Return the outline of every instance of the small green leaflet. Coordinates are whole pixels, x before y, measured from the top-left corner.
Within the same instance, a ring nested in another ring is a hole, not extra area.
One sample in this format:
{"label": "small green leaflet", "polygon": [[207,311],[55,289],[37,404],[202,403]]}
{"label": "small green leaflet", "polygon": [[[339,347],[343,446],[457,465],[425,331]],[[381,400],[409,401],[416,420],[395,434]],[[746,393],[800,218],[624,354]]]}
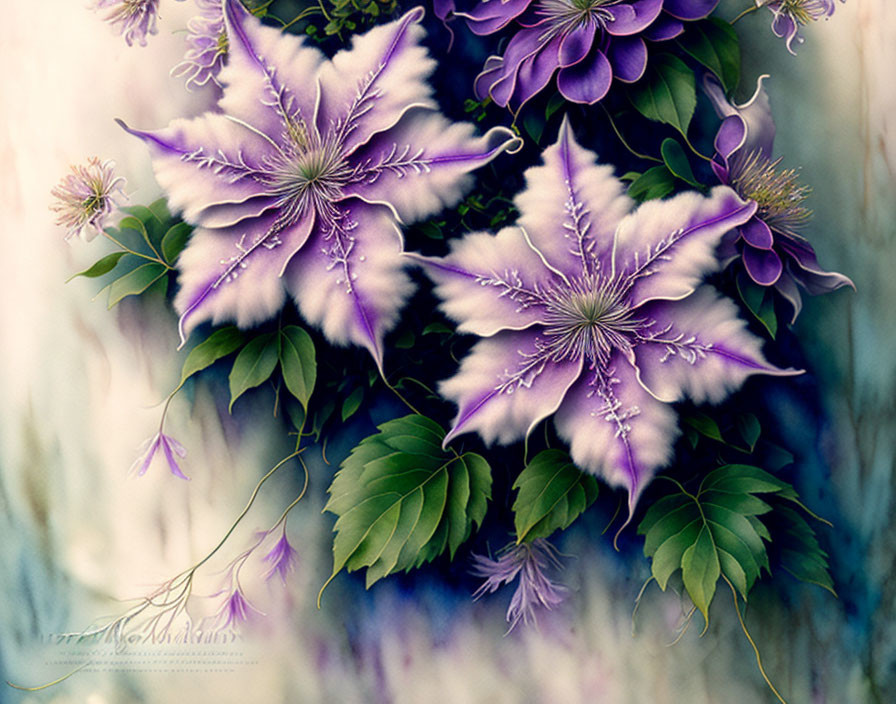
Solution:
{"label": "small green leaflet", "polygon": [[161,252],[166,262],[173,265],[186,244],[188,238],[192,231],[192,227],[185,222],[179,222],[168,229],[161,242]]}
{"label": "small green leaflet", "polygon": [[280,334],[279,359],[284,382],[288,390],[302,405],[303,409],[307,412],[307,407],[316,382],[317,368],[315,350],[312,339],[304,329],[293,324],[284,328]]}
{"label": "small green leaflet", "polygon": [[120,259],[128,253],[123,251],[117,251],[103,257],[86,270],[75,274],[65,281],[67,283],[77,277],[97,278],[110,272],[116,267]]}
{"label": "small green leaflet", "polygon": [[342,421],[344,422],[357,412],[360,407],[363,400],[364,394],[363,388],[359,387],[354,389],[348,397],[343,402],[341,413]]}
{"label": "small green leaflet", "polygon": [[741,298],[750,311],[769,333],[771,339],[775,339],[778,326],[774,303],[774,294],[770,288],[763,287],[753,282],[746,273],[741,271],[736,278],[736,285]]}
{"label": "small green leaflet", "polygon": [[641,202],[664,197],[672,192],[675,187],[675,177],[664,164],[650,168],[642,174],[635,177],[628,189],[628,195],[634,199]]}
{"label": "small green leaflet", "polygon": [[228,326],[215,331],[206,339],[191,350],[184,363],[182,371],[181,384],[194,374],[210,366],[216,361],[230,354],[240,347],[243,342],[243,334],[234,326]]}
{"label": "small green leaflet", "polygon": [[718,425],[714,419],[703,413],[698,412],[691,415],[682,417],[682,420],[685,424],[691,427],[703,436],[723,443],[725,442]]}
{"label": "small green leaflet", "polygon": [[661,53],[651,59],[644,77],[629,91],[630,99],[635,108],[648,119],[671,125],[685,137],[696,107],[696,90],[694,74],[681,60],[671,54]]}
{"label": "small green leaflet", "polygon": [[708,623],[708,611],[716,590],[718,579],[724,575],[745,600],[762,569],[769,570],[769,562],[765,544],[771,537],[766,525],[757,518],[772,511],[772,506],[755,495],[760,494],[777,495],[786,500],[797,500],[793,487],[759,468],[746,465],[726,465],[711,472],[704,478],[696,494],[687,493],[680,485],[678,491],[659,500],[651,506],[638,528],[638,533],[645,535],[644,555],[651,558],[652,575],[664,591],[670,578],[680,567],[687,592]]}
{"label": "small green leaflet", "polygon": [[125,297],[142,293],[158,280],[165,275],[168,270],[165,266],[154,262],[150,262],[142,265],[114,281],[108,286],[109,292],[108,308],[111,309]]}
{"label": "small green leaflet", "polygon": [[672,174],[678,178],[699,189],[702,185],[696,180],[686,154],[683,148],[678,141],[672,138],[666,138],[661,145],[661,152],[665,165]]}
{"label": "small green leaflet", "polygon": [[687,30],[678,40],[679,46],[691,57],[714,73],[720,80],[726,93],[731,96],[739,83],[741,59],[738,37],[733,27],[728,23],[717,18],[710,18],[705,21],[687,22]]}
{"label": "small green leaflet", "polygon": [[268,333],[252,339],[240,352],[235,360],[229,376],[229,385],[231,397],[229,408],[231,412],[235,402],[245,391],[258,386],[270,378],[276,368],[279,356],[279,337],[277,333]]}
{"label": "small green leaflet", "polygon": [[598,494],[598,483],[594,477],[579,470],[571,461],[567,453],[557,450],[545,450],[534,457],[522,471],[513,486],[519,492],[513,505],[514,519],[518,543],[548,537],[557,529],[565,529],[587,508],[594,502]]}
{"label": "small green leaflet", "polygon": [[789,506],[774,504],[769,527],[773,537],[772,550],[783,568],[799,580],[817,585],[829,591],[836,596],[833,583],[828,568],[827,554],[821,549],[814,531],[803,517]]}
{"label": "small green leaflet", "polygon": [[410,415],[381,424],[377,433],[362,440],[343,463],[328,491],[330,498],[324,509],[338,516],[334,529],[333,571],[328,583],[344,568],[349,572],[367,567],[366,582],[368,587],[383,577],[401,570],[407,571],[433,560],[447,549],[452,558],[458,548],[471,534],[474,524],[481,525],[491,493],[491,470],[482,456],[471,453],[459,455],[442,450],[444,430],[433,421],[420,415]]}

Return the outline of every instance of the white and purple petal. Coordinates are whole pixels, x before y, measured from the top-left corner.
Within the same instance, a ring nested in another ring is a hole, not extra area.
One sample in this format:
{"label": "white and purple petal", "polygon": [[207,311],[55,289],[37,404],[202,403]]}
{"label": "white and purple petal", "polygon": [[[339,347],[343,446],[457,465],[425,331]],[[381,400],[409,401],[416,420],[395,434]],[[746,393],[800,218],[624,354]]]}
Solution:
{"label": "white and purple petal", "polygon": [[319,102],[315,120],[320,132],[336,135],[346,154],[398,123],[406,112],[417,107],[436,108],[427,79],[437,64],[420,43],[425,32],[419,23],[423,15],[423,8],[416,7],[394,22],[375,27],[366,33],[353,38],[351,48],[339,52],[321,68],[319,75]]}
{"label": "white and purple petal", "polygon": [[287,289],[294,298],[303,316],[309,323],[319,326],[328,340],[337,345],[357,344],[369,350],[381,370],[383,359],[383,337],[397,322],[399,311],[414,288],[403,269],[405,262],[402,253],[402,238],[391,211],[384,206],[369,204],[357,199],[340,202],[340,220],[334,226],[319,222],[310,240],[291,261],[285,273]]}
{"label": "white and purple petal", "polygon": [[[769,76],[763,75],[758,78],[756,92],[746,103],[739,105],[733,103],[728,100],[721,85],[713,75],[707,74],[704,83],[704,89],[719,118],[723,119],[734,116],[743,122],[745,137],[737,153],[746,156],[756,153],[766,159],[771,159],[775,132],[775,126],[772,116],[768,96],[763,86],[763,81]],[[731,152],[725,157],[731,159],[735,154]]]}
{"label": "white and purple petal", "polygon": [[299,123],[311,128],[316,95],[315,77],[325,58],[321,52],[305,45],[301,37],[284,33],[272,27],[264,26],[243,7],[239,0],[223,0],[225,24],[228,37],[228,60],[218,77],[225,89],[218,107],[224,112],[281,143],[287,139],[290,123]]}
{"label": "white and purple petal", "polygon": [[241,327],[249,327],[270,318],[282,307],[285,297],[282,274],[291,257],[305,244],[315,224],[314,216],[306,216],[293,225],[280,229],[276,225],[278,213],[272,212],[253,219],[249,219],[225,228],[196,228],[178,261],[180,289],[174,301],[175,308],[181,315],[179,327],[182,342],[197,325],[207,320],[217,323],[231,320]]}
{"label": "white and purple petal", "polygon": [[569,388],[581,374],[583,363],[582,359],[557,362],[548,361],[542,354],[543,333],[538,327],[522,331],[505,331],[479,341],[463,361],[456,375],[442,382],[439,387],[441,395],[458,404],[458,413],[445,440],[445,445],[459,434],[476,430],[487,444],[495,442],[506,444],[523,438],[542,420],[556,411]]}
{"label": "white and purple petal", "polygon": [[220,226],[220,208],[213,222],[206,223],[205,214],[214,212],[214,206],[228,205],[228,216],[234,223],[242,217],[254,216],[275,205],[266,177],[265,161],[277,154],[277,147],[261,135],[222,114],[208,113],[194,119],[176,119],[166,128],[155,131],[135,130],[118,121],[124,129],[143,140],[149,147],[156,179],[167,193],[169,209],[182,212],[183,219],[198,226]]}
{"label": "white and purple petal", "polygon": [[736,307],[731,300],[720,297],[710,286],[702,286],[682,301],[654,302],[640,309],[648,322],[634,349],[639,382],[659,401],[672,403],[688,398],[698,403],[706,402],[717,403],[741,386],[748,377],[757,373],[781,376],[801,374],[799,370],[777,368],[766,361],[761,351],[761,340],[747,331],[745,322],[738,317]]}
{"label": "white and purple petal", "polygon": [[537,249],[553,267],[569,277],[593,272],[600,261],[607,259],[611,250],[613,234],[622,218],[630,212],[634,202],[626,195],[624,185],[613,176],[613,168],[607,165],[597,165],[595,153],[581,147],[574,138],[568,118],[563,118],[557,142],[542,152],[543,165],[531,167],[525,172],[526,188],[515,197],[514,202],[520,213],[519,223]]}
{"label": "white and purple petal", "polygon": [[634,309],[647,301],[659,299],[673,300],[683,298],[693,292],[706,274],[717,270],[721,266],[714,252],[723,235],[734,227],[746,223],[756,212],[756,203],[744,201],[730,188],[718,185],[707,197],[695,192],[686,192],[667,200],[646,202],[620,223],[616,231],[614,266],[616,271],[628,277],[631,287],[630,302]]}
{"label": "white and purple petal", "polygon": [[604,479],[610,485],[623,487],[628,491],[630,515],[642,490],[658,470],[671,461],[673,441],[680,433],[675,412],[668,404],[660,402],[647,392],[637,380],[635,371],[622,354],[616,353],[610,360],[608,368],[596,375],[587,371],[568,392],[554,419],[559,436],[569,443],[571,456],[577,466]]}
{"label": "white and purple petal", "polygon": [[343,189],[345,196],[356,196],[366,201],[385,204],[392,208],[401,221],[410,222],[426,217],[459,201],[473,182],[470,172],[488,163],[501,153],[518,145],[520,140],[508,129],[496,126],[480,137],[471,123],[452,122],[434,111],[418,109],[407,113],[395,127],[378,135],[354,154],[351,161],[358,167],[357,175]]}
{"label": "white and purple petal", "polygon": [[544,260],[530,245],[522,231],[516,227],[508,227],[493,235],[484,232],[467,234],[463,239],[453,241],[450,255],[443,258],[408,256],[423,265],[436,286],[435,292],[443,301],[440,307],[446,315],[458,324],[458,331],[488,337],[502,330],[521,330],[539,322],[544,322],[544,292],[560,278],[545,265]]}

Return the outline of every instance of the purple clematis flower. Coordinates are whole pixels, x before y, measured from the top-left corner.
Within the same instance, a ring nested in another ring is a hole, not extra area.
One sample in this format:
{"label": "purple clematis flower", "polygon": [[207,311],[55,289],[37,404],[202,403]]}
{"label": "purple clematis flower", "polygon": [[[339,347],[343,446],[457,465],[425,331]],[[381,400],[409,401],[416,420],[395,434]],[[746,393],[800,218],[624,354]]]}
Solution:
{"label": "purple clematis flower", "polygon": [[136,41],[143,47],[147,44],[147,35],[157,33],[158,5],[160,0],[97,0],[93,6],[95,10],[110,9],[105,15],[104,20],[116,28],[124,38],[129,47]]}
{"label": "purple clematis flower", "polygon": [[270,317],[282,307],[287,290],[294,297],[303,316],[335,344],[358,344],[367,348],[381,368],[383,335],[393,326],[412,286],[403,269],[401,223],[416,221],[458,201],[471,181],[468,173],[520,142],[507,128],[495,128],[478,138],[471,124],[450,122],[438,112],[426,79],[436,64],[421,45],[423,8],[415,8],[398,20],[372,29],[330,60],[299,38],[263,25],[235,0],[224,0],[224,19],[229,42],[227,64],[218,76],[224,88],[218,111],[190,120],[174,120],[167,129],[151,132],[125,129],[147,141],[158,180],[168,194],[170,205],[197,228],[178,262],[181,288],[176,298],[182,340],[199,322],[231,320],[246,328]]}
{"label": "purple clematis flower", "polygon": [[556,549],[546,540],[540,538],[528,543],[510,545],[502,551],[497,560],[474,554],[472,575],[486,579],[473,594],[475,600],[488,593],[492,593],[502,586],[510,583],[518,578],[519,582],[507,610],[506,619],[510,624],[508,632],[512,631],[521,620],[527,624],[535,621],[535,615],[540,608],[550,609],[563,601],[566,589],[552,581],[545,572],[550,569],[562,568]]}
{"label": "purple clematis flower", "polygon": [[771,26],[774,34],[779,37],[785,39],[787,48],[790,53],[795,55],[792,45],[794,41],[801,43],[805,40],[799,34],[799,28],[823,17],[830,17],[835,10],[834,0],[756,0],[757,7],[765,6],[771,10],[773,17]]}
{"label": "purple clematis flower", "polygon": [[187,27],[188,32],[186,41],[189,47],[182,61],[172,69],[172,76],[179,77],[186,76],[186,87],[199,87],[207,84],[210,80],[217,84],[217,76],[224,64],[227,55],[228,39],[224,23],[222,0],[195,0],[200,13],[189,20]]}
{"label": "purple clematis flower", "polygon": [[597,166],[595,154],[577,145],[565,118],[557,143],[544,151],[544,164],[526,171],[527,188],[514,199],[520,213],[519,226],[502,229],[496,236],[483,232],[466,235],[445,258],[417,257],[436,284],[444,312],[458,323],[458,330],[483,337],[462,362],[457,375],[441,383],[441,393],[460,408],[445,443],[464,432],[477,431],[486,442],[510,443],[527,435],[540,421],[552,414],[558,434],[569,443],[576,465],[628,490],[630,511],[655,471],[668,463],[679,426],[671,404],[687,397],[696,402],[719,402],[753,374],[791,375],[799,372],[775,368],[762,357],[760,340],[747,332],[734,304],[700,282],[705,274],[720,268],[714,251],[725,232],[752,219],[758,205],[743,200],[729,187],[716,187],[708,198],[690,191],[665,201],[649,201],[631,213],[633,205],[609,166]]}
{"label": "purple clematis flower", "polygon": [[132,466],[130,471],[135,472],[139,476],[143,476],[149,468],[157,453],[161,450],[172,474],[182,479],[190,480],[182,471],[174,455],[184,459],[187,450],[175,439],[160,431],[146,441],[139,450],[139,456]]}
{"label": "purple clematis flower", "polygon": [[639,80],[644,74],[648,54],[645,39],[660,41],[673,38],[683,31],[682,21],[707,17],[719,0],[482,0],[471,12],[455,14],[466,18],[471,31],[480,35],[488,35],[503,29],[514,20],[521,27],[509,42],[502,56],[490,56],[475,83],[475,91],[480,100],[489,95],[497,104],[516,110],[550,83],[556,72],[558,90],[569,101],[594,105],[606,95],[614,79],[629,83]]}
{"label": "purple clematis flower", "polygon": [[746,104],[736,105],[728,101],[721,86],[714,77],[708,75],[704,82],[705,90],[722,122],[715,139],[716,153],[711,165],[721,183],[731,186],[741,197],[758,203],[756,215],[724,239],[719,255],[728,261],[740,255],[745,269],[752,280],[762,286],[772,286],[794,307],[793,321],[798,316],[803,302],[797,285],[813,295],[829,292],[844,286],[854,287],[853,281],[840,273],[824,271],[819,265],[813,247],[797,232],[811,217],[811,211],[803,205],[810,190],[798,182],[798,171],[779,169],[780,159],[773,160],[772,152],[775,130],[767,95],[762,85],[765,75],[759,78],[755,94]]}

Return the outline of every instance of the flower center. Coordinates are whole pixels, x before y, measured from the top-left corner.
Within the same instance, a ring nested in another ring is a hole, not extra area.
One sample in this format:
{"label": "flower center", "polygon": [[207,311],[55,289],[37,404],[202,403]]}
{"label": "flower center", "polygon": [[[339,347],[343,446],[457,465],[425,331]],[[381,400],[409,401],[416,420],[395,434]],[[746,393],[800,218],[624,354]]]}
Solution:
{"label": "flower center", "polygon": [[592,366],[604,367],[614,349],[626,350],[631,348],[630,336],[637,332],[643,321],[634,318],[621,286],[615,281],[602,281],[593,276],[576,282],[572,288],[556,292],[548,298],[545,325],[547,350],[554,361],[587,358]]}
{"label": "flower center", "polygon": [[828,9],[822,0],[782,0],[778,13],[787,15],[799,24],[805,25],[812,21],[817,19],[828,13]]}
{"label": "flower center", "polygon": [[311,207],[321,218],[334,213],[333,203],[341,197],[342,188],[349,182],[353,171],[343,158],[341,148],[328,140],[322,141],[310,135],[304,125],[292,124],[289,130],[292,148],[287,158],[274,169],[274,193],[279,196],[284,221],[293,222],[302,217]]}
{"label": "flower center", "polygon": [[811,216],[811,210],[802,205],[812,190],[807,186],[800,184],[798,180],[798,172],[794,169],[778,170],[780,159],[773,161],[761,156],[758,152],[753,152],[733,169],[732,187],[744,198],[754,200],[758,205],[757,216],[761,219],[772,229],[786,235],[793,235]]}
{"label": "flower center", "polygon": [[614,21],[614,16],[605,8],[620,2],[622,0],[541,0],[536,13],[547,18],[555,33],[559,32],[570,31],[579,25],[584,25],[590,22],[596,22],[602,29],[606,23]]}

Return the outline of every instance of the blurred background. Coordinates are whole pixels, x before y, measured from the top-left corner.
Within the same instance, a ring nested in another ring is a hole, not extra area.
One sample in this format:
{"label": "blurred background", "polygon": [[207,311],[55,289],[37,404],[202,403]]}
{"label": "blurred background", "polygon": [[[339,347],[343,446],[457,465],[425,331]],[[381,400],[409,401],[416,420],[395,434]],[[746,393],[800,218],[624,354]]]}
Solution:
{"label": "blurred background", "polygon": [[[174,401],[168,423],[189,453],[184,467],[192,482],[175,481],[160,463],[139,479],[126,475],[137,448],[157,428],[161,402],[179,378],[175,320],[157,304],[126,301],[109,313],[91,281],[64,281],[96,260],[101,242],[66,244],[49,208],[49,192],[70,166],[95,155],[116,160],[132,203],[148,203],[159,195],[144,146],[114,126],[113,117],[147,129],[208,108],[214,96],[188,92],[167,71],[182,57],[185,25],[195,6],[163,0],[159,34],[145,47],[130,48],[81,2],[7,3],[0,29],[0,120],[0,237],[6,258],[0,288],[0,675],[21,685],[41,684],[68,672],[72,650],[52,635],[83,629],[196,561],[224,534],[263,471],[289,452],[289,439],[239,420],[270,411],[247,400],[232,419],[218,390],[205,385]],[[773,75],[767,84],[778,129],[776,151],[814,187],[812,237],[822,265],[849,275],[859,289],[808,300],[796,328],[820,393],[818,399],[780,398],[779,420],[793,429],[802,495],[836,527],[822,532],[839,598],[807,585],[757,587],[747,617],[769,675],[788,701],[835,704],[893,701],[896,691],[896,530],[893,489],[896,428],[896,174],[896,94],[891,85],[896,61],[896,6],[888,0],[848,0],[830,20],[807,27],[796,58],[769,32],[769,13],[757,12],[737,25],[745,55],[743,99],[761,71]],[[240,641],[212,650],[166,650],[136,642],[116,666],[97,665],[45,691],[25,693],[3,686],[0,701],[111,704],[119,702],[464,702],[747,703],[773,701],[729,604],[719,595],[705,636],[693,627],[673,646],[683,606],[676,595],[648,589],[634,620],[632,607],[649,565],[619,558],[606,538],[574,531],[561,547],[573,556],[562,576],[572,592],[564,605],[535,627],[504,634],[508,590],[481,602],[433,577],[387,580],[368,593],[359,579],[339,577],[316,609],[316,593],[328,574],[331,515],[319,515],[333,468],[313,449],[309,454],[311,491],[290,522],[290,537],[301,556],[288,585],[246,581],[247,594],[267,617],[256,619]],[[227,554],[232,557],[275,519],[302,479],[293,468],[266,487]],[[724,1],[720,15],[730,19],[749,1]],[[212,579],[199,592],[214,593]]]}

